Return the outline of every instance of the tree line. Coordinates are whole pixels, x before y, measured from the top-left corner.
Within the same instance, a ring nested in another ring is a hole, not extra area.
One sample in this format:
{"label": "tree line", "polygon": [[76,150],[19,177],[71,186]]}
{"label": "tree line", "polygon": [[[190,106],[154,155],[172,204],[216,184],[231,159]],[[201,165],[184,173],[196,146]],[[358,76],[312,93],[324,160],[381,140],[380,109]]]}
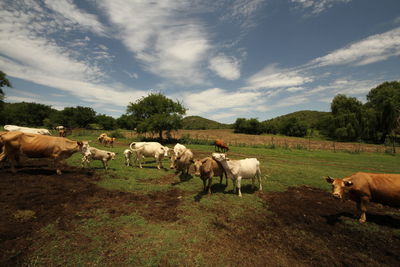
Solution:
{"label": "tree line", "polygon": [[303,137],[310,135],[317,131],[323,135],[334,140],[341,141],[360,141],[376,143],[383,143],[389,138],[395,138],[400,132],[400,82],[396,81],[385,82],[370,90],[367,96],[367,102],[364,104],[356,98],[347,96],[343,94],[339,94],[334,97],[331,103],[331,112],[327,113],[321,113],[318,119],[311,122],[304,118],[302,119],[297,116],[285,116],[261,122],[254,118],[249,119],[239,118],[234,122],[234,131],[238,133],[257,134],[262,134],[264,133]]}

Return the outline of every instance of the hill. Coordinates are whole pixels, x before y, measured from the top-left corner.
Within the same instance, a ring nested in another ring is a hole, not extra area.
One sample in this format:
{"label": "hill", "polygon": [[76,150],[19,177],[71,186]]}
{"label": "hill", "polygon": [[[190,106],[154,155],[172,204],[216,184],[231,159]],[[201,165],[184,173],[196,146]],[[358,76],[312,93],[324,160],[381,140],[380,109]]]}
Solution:
{"label": "hill", "polygon": [[325,117],[331,113],[329,112],[316,111],[306,110],[302,110],[304,111],[299,111],[280,116],[266,121],[282,122],[290,120],[294,118],[295,118],[299,121],[304,122],[308,127],[312,128],[316,128],[316,127],[323,119]]}
{"label": "hill", "polygon": [[183,117],[182,124],[183,125],[182,129],[193,130],[215,129],[227,129],[232,128],[232,124],[224,124],[198,116],[188,116],[184,118]]}

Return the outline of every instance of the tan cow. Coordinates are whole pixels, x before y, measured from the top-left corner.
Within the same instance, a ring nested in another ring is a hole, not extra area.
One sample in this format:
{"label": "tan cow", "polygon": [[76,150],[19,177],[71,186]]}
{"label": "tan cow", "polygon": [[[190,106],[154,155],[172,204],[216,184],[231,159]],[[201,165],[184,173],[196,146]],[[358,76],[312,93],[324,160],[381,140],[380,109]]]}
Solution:
{"label": "tan cow", "polygon": [[65,159],[77,152],[85,153],[89,146],[87,141],[73,141],[66,138],[42,135],[38,134],[30,134],[17,131],[7,133],[0,136],[0,143],[4,144],[3,150],[0,156],[0,162],[4,161],[7,157],[10,162],[12,172],[15,173],[15,164],[21,155],[24,155],[30,158],[53,158],[57,174],[61,174],[60,166],[59,165],[60,161]]}
{"label": "tan cow", "polygon": [[361,215],[359,220],[360,224],[366,222],[366,206],[369,201],[384,204],[390,206],[400,207],[400,174],[386,174],[370,173],[358,172],[350,176],[342,179],[327,177],[326,181],[332,185],[332,193],[334,197],[344,200],[348,198],[356,202],[358,210]]}
{"label": "tan cow", "polygon": [[115,143],[116,138],[112,137],[104,136],[102,142],[104,146],[106,146],[113,147],[114,141]]}
{"label": "tan cow", "polygon": [[221,164],[220,164],[215,160],[210,157],[207,157],[200,160],[196,160],[194,163],[195,175],[200,177],[202,179],[203,183],[203,188],[204,192],[208,192],[208,194],[211,194],[211,190],[212,178],[216,176],[220,176],[220,184],[222,183],[223,175],[224,174],[225,174],[226,180],[226,186],[228,186],[228,180],[227,175],[224,169]]}

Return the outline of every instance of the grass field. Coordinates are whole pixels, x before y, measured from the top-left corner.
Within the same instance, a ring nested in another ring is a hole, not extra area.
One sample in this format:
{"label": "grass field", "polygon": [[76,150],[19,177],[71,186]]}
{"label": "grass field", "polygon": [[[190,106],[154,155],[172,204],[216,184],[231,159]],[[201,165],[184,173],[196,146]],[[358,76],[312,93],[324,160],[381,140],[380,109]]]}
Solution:
{"label": "grass field", "polygon": [[[176,175],[169,167],[169,162],[166,158],[163,162],[165,169],[157,170],[154,160],[146,159],[143,169],[124,166],[123,151],[131,140],[119,139],[115,147],[105,149],[119,153],[114,161],[109,162],[109,170],[105,171],[99,161],[92,162],[88,170],[79,171],[80,176],[74,177],[74,171],[68,171],[66,177],[44,173],[57,184],[62,179],[75,186],[73,190],[64,184],[65,195],[73,194],[74,198],[62,202],[58,219],[48,221],[29,236],[32,242],[19,264],[33,266],[232,266],[240,265],[267,266],[285,266],[336,265],[331,262],[336,256],[333,247],[340,246],[344,250],[348,245],[329,244],[328,237],[307,229],[308,222],[300,229],[295,221],[304,219],[302,215],[293,222],[285,223],[277,217],[279,206],[272,207],[271,194],[278,194],[292,187],[308,186],[319,190],[314,194],[325,194],[330,188],[323,176],[343,177],[358,171],[390,173],[400,173],[399,156],[382,153],[357,153],[324,151],[320,150],[310,151],[303,149],[263,148],[232,146],[228,154],[232,160],[255,156],[261,164],[263,192],[255,191],[248,180],[242,181],[242,199],[232,193],[232,180],[227,187],[219,184],[219,178],[214,178],[211,196],[202,194],[202,181],[193,175],[187,176]],[[334,228],[324,223],[332,232],[341,227],[357,232],[361,241],[372,234],[377,235],[382,242],[399,242],[400,228],[370,222],[364,225],[358,225],[353,204],[347,204],[354,216],[340,217],[339,225]],[[355,254],[346,256],[343,265],[352,257],[356,258],[354,265],[381,265],[382,259],[369,253],[375,246],[366,252],[358,248]],[[214,147],[209,145],[189,145],[197,159],[214,153]],[[92,140],[91,145],[104,149],[96,140],[97,135],[81,135],[68,137],[75,140]],[[69,165],[79,167],[82,155],[75,154],[67,161]],[[400,259],[397,255],[386,261],[389,266]],[[323,205],[323,200],[311,200],[310,205]],[[399,216],[400,212],[391,210],[384,213]],[[380,242],[377,247],[385,247]],[[399,248],[397,243],[393,250]],[[295,201],[288,198],[288,202]]]}

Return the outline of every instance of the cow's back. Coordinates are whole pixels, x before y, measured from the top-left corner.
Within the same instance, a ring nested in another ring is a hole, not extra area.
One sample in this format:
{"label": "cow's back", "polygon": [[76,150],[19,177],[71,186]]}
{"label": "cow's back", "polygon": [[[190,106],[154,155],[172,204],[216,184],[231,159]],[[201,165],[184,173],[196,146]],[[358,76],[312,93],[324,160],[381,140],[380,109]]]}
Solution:
{"label": "cow's back", "polygon": [[346,179],[353,182],[352,190],[359,190],[359,193],[369,195],[371,201],[392,206],[396,206],[400,207],[400,174],[387,174],[369,173],[365,173],[359,172]]}

